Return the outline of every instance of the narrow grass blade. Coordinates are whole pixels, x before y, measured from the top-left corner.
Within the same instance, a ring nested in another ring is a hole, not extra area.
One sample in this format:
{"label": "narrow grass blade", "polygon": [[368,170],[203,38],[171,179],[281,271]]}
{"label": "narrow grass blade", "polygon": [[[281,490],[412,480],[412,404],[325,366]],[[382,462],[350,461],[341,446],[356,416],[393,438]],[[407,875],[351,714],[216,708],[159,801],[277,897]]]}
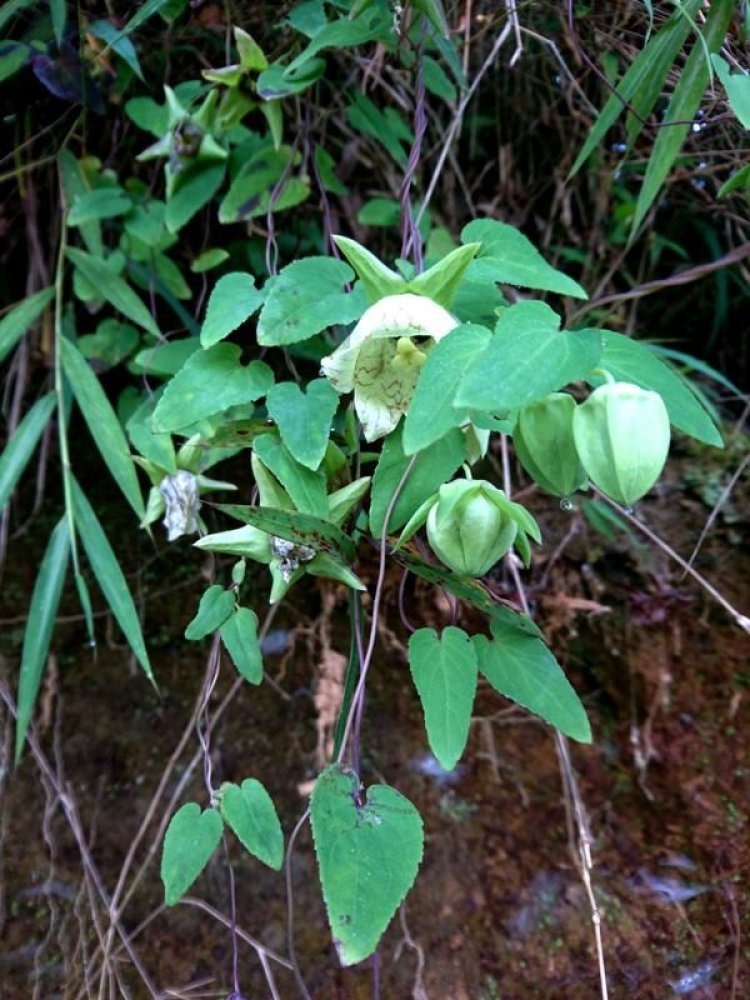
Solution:
{"label": "narrow grass blade", "polygon": [[54,289],[50,287],[37,292],[14,306],[0,321],[0,362],[2,362],[15,345],[37,319],[54,296]]}
{"label": "narrow grass blade", "polygon": [[138,615],[124,575],[110,544],[92,507],[75,479],[71,475],[71,492],[75,524],[95,576],[112,612],[136,657],[154,686],[155,681],[145,645]]}
{"label": "narrow grass blade", "polygon": [[4,508],[31,457],[55,407],[55,392],[50,392],[35,403],[18,426],[13,436],[0,456],[0,511]]}
{"label": "narrow grass blade", "polygon": [[124,432],[114,411],[92,369],[74,344],[63,337],[59,343],[64,371],[92,436],[110,472],[141,522],[145,517],[145,509],[134,465]]}
{"label": "narrow grass blade", "polygon": [[[663,88],[669,73],[691,29],[690,20],[677,11],[657,34],[653,36],[626,72],[617,87],[617,93],[611,95],[596,120],[569,174],[569,178],[575,175],[630,103],[643,119],[650,113]],[[703,0],[689,0],[684,5],[685,12],[692,17],[701,6]],[[633,142],[642,126],[634,117],[629,127],[629,141]]]}
{"label": "narrow grass blade", "polygon": [[[663,123],[653,147],[635,209],[631,237],[637,232],[675,161],[690,127],[690,123],[699,105],[710,78],[711,68],[706,56],[706,49],[710,53],[718,51],[726,35],[734,7],[733,0],[714,0],[708,13],[702,37],[695,42],[666,111]],[[669,124],[682,121],[686,124]]]}
{"label": "narrow grass blade", "polygon": [[19,682],[15,748],[15,759],[20,758],[48,654],[53,629],[70,555],[70,538],[67,519],[64,515],[51,534],[34,586],[24,638]]}

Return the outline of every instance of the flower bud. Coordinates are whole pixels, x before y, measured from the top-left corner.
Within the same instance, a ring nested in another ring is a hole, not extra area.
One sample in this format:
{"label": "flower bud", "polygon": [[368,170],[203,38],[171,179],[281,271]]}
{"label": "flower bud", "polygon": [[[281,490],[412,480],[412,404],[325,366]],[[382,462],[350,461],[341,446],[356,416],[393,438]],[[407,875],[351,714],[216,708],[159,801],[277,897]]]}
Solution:
{"label": "flower bud", "polygon": [[583,486],[587,478],[576,451],[572,427],[576,404],[572,396],[561,392],[556,392],[521,408],[516,427],[513,432],[513,440],[517,456],[522,466],[535,482],[546,491],[556,496],[567,497]]}
{"label": "flower bud", "polygon": [[659,477],[665,464],[670,442],[670,424],[666,407],[660,395],[632,384],[611,382],[598,387],[584,403],[577,407],[573,416],[573,432],[577,452],[583,467],[593,484],[609,498],[630,507],[650,490]]}
{"label": "flower bud", "polygon": [[431,547],[440,560],[451,569],[462,575],[482,576],[512,547],[520,526],[505,507],[509,503],[502,492],[485,481],[458,480],[441,486],[438,496],[427,517],[427,536]]}

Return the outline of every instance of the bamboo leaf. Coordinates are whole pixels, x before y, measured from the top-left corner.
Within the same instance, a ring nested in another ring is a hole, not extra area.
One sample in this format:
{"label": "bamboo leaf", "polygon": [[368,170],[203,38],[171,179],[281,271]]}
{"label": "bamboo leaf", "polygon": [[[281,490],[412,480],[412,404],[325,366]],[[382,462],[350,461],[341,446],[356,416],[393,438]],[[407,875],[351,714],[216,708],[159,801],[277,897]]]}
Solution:
{"label": "bamboo leaf", "polygon": [[67,517],[63,516],[57,524],[51,535],[34,586],[23,644],[18,693],[18,712],[16,725],[15,758],[19,760],[34,707],[49,649],[53,629],[70,555],[70,537]]}
{"label": "bamboo leaf", "polygon": [[55,407],[55,394],[50,392],[35,403],[21,422],[0,456],[0,511],[4,508],[33,453],[40,437],[50,418]]}
{"label": "bamboo leaf", "polygon": [[103,260],[78,249],[70,248],[65,253],[88,283],[96,289],[98,294],[108,302],[117,310],[136,324],[155,336],[159,337],[159,330],[151,314],[143,302],[126,282],[120,277],[112,273]]}
{"label": "bamboo leaf", "polygon": [[75,479],[71,475],[71,488],[74,519],[89,561],[95,576],[112,612],[136,657],[151,682],[155,681],[143,637],[139,617],[122,570],[97,517],[88,500]]}
{"label": "bamboo leaf", "polygon": [[[688,0],[683,6],[684,14],[677,10],[659,32],[652,38],[633,62],[616,88],[617,92],[609,97],[592,128],[568,176],[573,177],[598,145],[629,104],[644,118],[649,115],[663,88],[668,75],[690,31],[692,18],[702,5],[703,0]],[[634,125],[629,128],[629,140],[633,142],[640,130],[640,122],[633,118]]]}
{"label": "bamboo leaf", "polygon": [[[711,68],[706,58],[706,49],[710,54],[718,51],[726,35],[734,7],[733,0],[714,0],[710,7],[702,35],[694,44],[671,99],[648,161],[646,172],[635,209],[631,234],[635,234],[646,216],[677,157],[710,79]],[[686,124],[672,124],[682,121]]]}
{"label": "bamboo leaf", "polygon": [[1,363],[26,332],[36,321],[54,296],[54,289],[50,287],[39,291],[15,305],[0,321],[0,361]]}
{"label": "bamboo leaf", "polygon": [[92,436],[111,474],[140,520],[145,516],[145,509],[134,465],[125,435],[114,411],[95,374],[76,346],[69,340],[62,338],[59,344],[64,371]]}

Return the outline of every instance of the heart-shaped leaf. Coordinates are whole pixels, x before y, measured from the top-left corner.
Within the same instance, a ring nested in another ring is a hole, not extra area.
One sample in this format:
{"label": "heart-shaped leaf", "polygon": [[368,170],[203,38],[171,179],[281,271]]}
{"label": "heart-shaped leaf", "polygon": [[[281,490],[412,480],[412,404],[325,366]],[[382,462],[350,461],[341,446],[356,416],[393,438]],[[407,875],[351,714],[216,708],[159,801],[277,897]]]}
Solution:
{"label": "heart-shaped leaf", "polygon": [[266,284],[267,297],[258,321],[257,340],[261,346],[281,346],[305,340],[334,324],[346,324],[359,318],[367,305],[363,292],[344,292],[344,286],[353,279],[353,271],[345,262],[329,257],[311,257],[294,261]]}
{"label": "heart-shaped leaf", "polygon": [[411,637],[409,644],[409,661],[412,674],[424,711],[426,729],[431,749],[444,770],[451,771],[462,755],[467,740],[477,682],[477,657],[469,636],[461,629],[450,626],[444,629],[440,637],[430,628],[418,629]]}
{"label": "heart-shaped leaf", "polygon": [[269,415],[278,426],[283,443],[297,461],[313,471],[317,470],[325,454],[331,429],[331,424],[338,405],[339,395],[326,379],[318,379],[309,383],[305,393],[293,382],[278,383],[267,393],[267,407]]}
{"label": "heart-shaped leaf", "polygon": [[592,737],[590,725],[584,707],[549,648],[539,639],[522,635],[496,621],[491,624],[492,640],[482,635],[473,636],[479,669],[496,690],[545,720],[573,739],[583,743],[591,743]]}
{"label": "heart-shaped leaf", "polygon": [[221,638],[239,673],[252,684],[260,684],[263,678],[263,669],[262,654],[258,637],[258,618],[251,609],[241,607],[236,609],[220,627]]}
{"label": "heart-shaped leaf", "polygon": [[478,219],[468,224],[461,233],[461,240],[465,245],[477,242],[481,244],[474,273],[488,282],[497,282],[525,288],[545,290],[582,299],[587,299],[586,293],[577,282],[548,264],[530,240],[515,227],[490,219]]}
{"label": "heart-shaped leaf", "polygon": [[213,807],[201,812],[199,804],[191,802],[182,806],[172,818],[165,834],[161,865],[161,877],[165,891],[165,901],[168,906],[174,905],[190,887],[203,870],[219,842],[222,831],[222,819]]}
{"label": "heart-shaped leaf", "polygon": [[221,627],[233,613],[235,606],[235,599],[233,593],[219,585],[213,585],[208,587],[201,597],[197,613],[185,629],[185,636],[188,640],[197,641]]}
{"label": "heart-shaped leaf", "polygon": [[559,330],[560,318],[546,303],[526,299],[510,307],[502,314],[495,334],[485,351],[476,357],[460,382],[453,406],[500,413],[526,404],[570,383],[586,377],[599,361],[601,353],[601,338],[596,330],[570,332]]}
{"label": "heart-shaped leaf", "polygon": [[201,344],[204,348],[212,346],[222,340],[241,325],[262,305],[263,294],[255,288],[253,275],[241,272],[232,272],[219,279],[210,296],[207,309],[200,336]]}
{"label": "heart-shaped leaf", "polygon": [[421,817],[411,802],[393,788],[382,784],[369,787],[366,799],[361,793],[358,776],[336,764],[326,769],[319,777],[311,798],[311,819],[322,888],[333,938],[342,964],[348,966],[361,961],[372,954],[395,912],[414,882],[423,852],[423,829]]}
{"label": "heart-shaped leaf", "polygon": [[234,406],[253,402],[265,394],[274,382],[272,370],[263,361],[255,360],[244,366],[240,363],[241,349],[233,344],[220,343],[192,354],[169,383],[154,413],[152,429],[156,432],[167,432],[187,427],[200,420]]}
{"label": "heart-shaped leaf", "polygon": [[281,870],[284,850],[283,835],[274,804],[265,788],[258,780],[250,778],[243,781],[241,787],[231,783],[223,783],[220,792],[220,808],[222,817],[231,828],[246,849],[265,864],[276,870]]}

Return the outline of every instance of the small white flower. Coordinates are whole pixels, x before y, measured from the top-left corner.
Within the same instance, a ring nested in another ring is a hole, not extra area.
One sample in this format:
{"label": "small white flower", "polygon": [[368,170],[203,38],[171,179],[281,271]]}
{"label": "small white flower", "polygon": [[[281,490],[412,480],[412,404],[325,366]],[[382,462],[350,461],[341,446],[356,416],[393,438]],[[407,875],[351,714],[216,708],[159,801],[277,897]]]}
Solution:
{"label": "small white flower", "polygon": [[197,476],[185,470],[179,470],[176,474],[165,476],[159,487],[159,491],[165,502],[166,512],[163,523],[168,533],[168,541],[173,541],[184,535],[197,533],[199,529],[198,514],[201,505],[199,497]]}
{"label": "small white flower", "polygon": [[365,439],[369,442],[385,436],[395,428],[407,409],[413,395],[419,371],[434,344],[456,327],[458,322],[447,310],[428,298],[409,293],[384,297],[367,309],[348,338],[333,353],[322,361],[322,371],[339,393],[354,392],[355,409],[362,424]]}

